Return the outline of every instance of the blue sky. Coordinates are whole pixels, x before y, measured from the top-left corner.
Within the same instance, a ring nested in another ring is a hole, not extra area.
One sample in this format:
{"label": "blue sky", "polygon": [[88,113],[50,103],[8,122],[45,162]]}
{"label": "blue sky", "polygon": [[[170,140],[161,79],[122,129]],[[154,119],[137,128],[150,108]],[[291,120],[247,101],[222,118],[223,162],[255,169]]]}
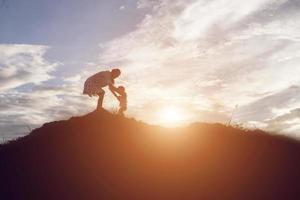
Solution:
{"label": "blue sky", "polygon": [[[37,0],[24,1],[6,0],[1,9],[1,17],[0,21],[2,26],[2,30],[0,34],[1,38],[1,42],[10,43],[41,44],[46,45],[71,46],[86,46],[92,43],[97,43],[112,39],[133,29],[136,24],[143,19],[143,12],[136,9],[134,1],[106,1],[92,0],[86,1],[74,0],[70,1],[66,0],[41,1]],[[124,12],[120,12],[119,8],[126,4],[128,11]],[[88,38],[82,36],[90,36]]]}
{"label": "blue sky", "polygon": [[[136,24],[142,20],[144,15],[147,10],[136,9],[136,2],[131,0],[127,1],[108,1],[90,0],[86,1],[74,0],[61,0],[45,1],[33,0],[27,1],[5,0],[0,13],[0,23],[2,27],[0,34],[0,43],[9,44],[21,44],[44,45],[52,47],[45,56],[51,61],[65,62],[63,64],[73,63],[69,70],[65,67],[62,71],[72,73],[75,67],[77,68],[81,66],[74,66],[74,60],[81,64],[90,61],[95,60],[99,54],[99,44],[110,40],[128,32],[135,28]],[[120,12],[121,6],[126,6],[126,11]]]}
{"label": "blue sky", "polygon": [[[233,123],[242,125],[249,128],[258,128],[299,138],[300,134],[300,55],[300,6],[298,0],[254,0],[250,2],[235,0],[142,0],[113,1],[95,0],[82,1],[78,0],[32,0],[28,1],[5,0],[0,10],[0,132],[3,138],[14,138],[28,133],[30,129],[37,127],[48,121],[66,119],[72,116],[88,113],[95,108],[96,100],[82,95],[82,87],[86,78],[96,72],[119,66],[123,72],[117,84],[126,86],[129,98],[127,115],[153,124],[164,124],[166,111],[177,115],[178,123],[187,124],[195,121],[218,122],[227,123],[233,117]],[[104,103],[107,109],[116,108],[118,102],[108,93]]]}

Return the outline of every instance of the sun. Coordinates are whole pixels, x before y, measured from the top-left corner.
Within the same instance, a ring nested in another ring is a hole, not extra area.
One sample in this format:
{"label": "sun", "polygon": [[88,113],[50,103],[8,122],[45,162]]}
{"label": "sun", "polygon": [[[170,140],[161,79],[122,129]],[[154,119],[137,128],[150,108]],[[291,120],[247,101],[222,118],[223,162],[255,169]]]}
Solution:
{"label": "sun", "polygon": [[184,120],[184,116],[183,111],[176,107],[172,106],[168,106],[168,107],[163,108],[160,113],[160,121],[162,125],[169,126],[177,126],[181,125]]}

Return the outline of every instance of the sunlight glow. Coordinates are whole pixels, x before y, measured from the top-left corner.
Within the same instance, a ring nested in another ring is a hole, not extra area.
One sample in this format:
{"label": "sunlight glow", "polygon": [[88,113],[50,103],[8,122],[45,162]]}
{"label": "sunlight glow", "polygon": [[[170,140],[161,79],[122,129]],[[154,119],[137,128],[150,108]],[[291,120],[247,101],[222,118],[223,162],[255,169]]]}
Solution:
{"label": "sunlight glow", "polygon": [[160,121],[162,125],[167,126],[179,126],[183,124],[185,118],[184,116],[184,112],[178,108],[173,106],[169,106],[162,109],[160,113]]}

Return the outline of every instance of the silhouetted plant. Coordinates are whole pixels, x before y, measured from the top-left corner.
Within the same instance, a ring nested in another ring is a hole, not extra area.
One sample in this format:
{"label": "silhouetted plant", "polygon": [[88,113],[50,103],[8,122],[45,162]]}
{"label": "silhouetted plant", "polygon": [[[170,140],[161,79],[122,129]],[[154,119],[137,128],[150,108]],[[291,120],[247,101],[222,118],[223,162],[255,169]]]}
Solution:
{"label": "silhouetted plant", "polygon": [[118,113],[119,108],[117,106],[113,106],[110,110],[111,113],[115,115],[119,114]]}
{"label": "silhouetted plant", "polygon": [[227,126],[230,126],[234,118],[234,114],[236,113],[238,109],[238,105],[235,105],[235,107],[232,112],[231,116],[228,122],[227,121]]}

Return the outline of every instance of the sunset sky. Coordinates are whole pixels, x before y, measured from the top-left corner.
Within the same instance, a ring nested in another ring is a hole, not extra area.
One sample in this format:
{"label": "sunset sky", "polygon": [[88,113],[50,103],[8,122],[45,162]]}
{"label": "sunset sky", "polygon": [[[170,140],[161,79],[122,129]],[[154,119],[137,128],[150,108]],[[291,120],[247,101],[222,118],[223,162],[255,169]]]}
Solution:
{"label": "sunset sky", "polygon": [[[128,107],[127,116],[153,124],[167,125],[169,116],[178,126],[198,121],[227,123],[232,117],[232,123],[252,128],[259,128],[300,138],[300,0],[294,0],[137,0],[31,0],[25,1],[5,0],[0,2],[0,132],[3,139],[11,139],[28,133],[30,129],[38,127],[47,122],[69,118],[73,116],[87,114],[95,109],[97,99],[82,95],[83,85],[87,77],[99,71],[119,67],[122,71],[121,77],[116,81],[116,85],[124,85],[128,93]],[[107,91],[104,106],[108,109],[117,109],[118,103]]]}

